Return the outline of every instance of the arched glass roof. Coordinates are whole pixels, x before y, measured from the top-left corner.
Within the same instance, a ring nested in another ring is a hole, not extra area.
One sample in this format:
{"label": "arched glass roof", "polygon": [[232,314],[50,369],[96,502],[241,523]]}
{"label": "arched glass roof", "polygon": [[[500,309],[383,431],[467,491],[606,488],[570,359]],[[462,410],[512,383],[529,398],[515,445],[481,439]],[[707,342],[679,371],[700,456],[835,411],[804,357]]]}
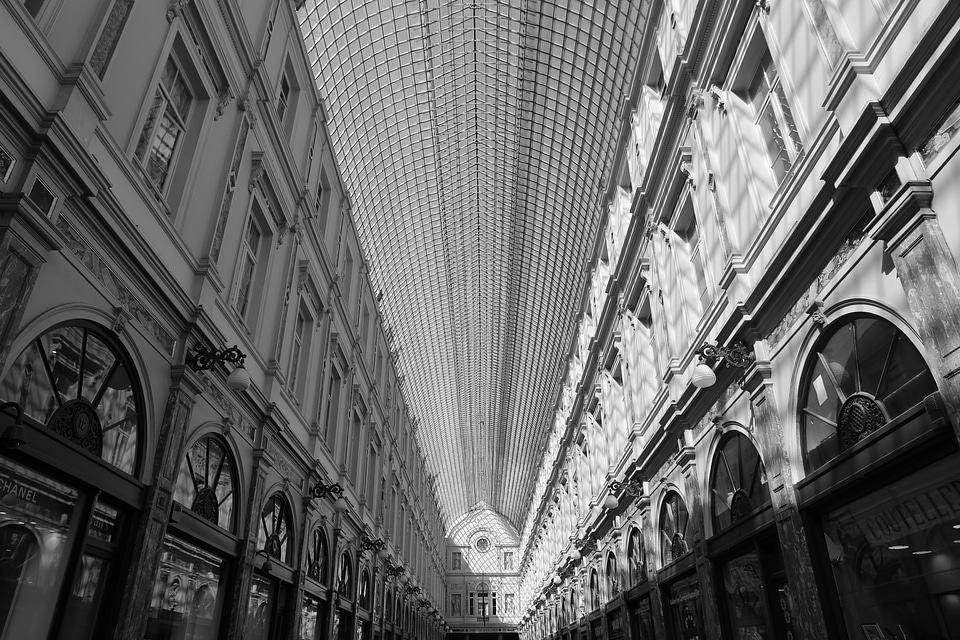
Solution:
{"label": "arched glass roof", "polygon": [[616,2],[565,0],[389,0],[308,1],[299,13],[308,55],[329,114],[332,142],[345,180],[375,289],[382,294],[381,308],[392,331],[406,397],[419,423],[418,434],[449,522],[484,501],[520,528],[528,508],[578,312],[583,283],[601,218],[600,196],[608,183],[621,126],[620,109],[637,66],[642,13],[640,0]]}

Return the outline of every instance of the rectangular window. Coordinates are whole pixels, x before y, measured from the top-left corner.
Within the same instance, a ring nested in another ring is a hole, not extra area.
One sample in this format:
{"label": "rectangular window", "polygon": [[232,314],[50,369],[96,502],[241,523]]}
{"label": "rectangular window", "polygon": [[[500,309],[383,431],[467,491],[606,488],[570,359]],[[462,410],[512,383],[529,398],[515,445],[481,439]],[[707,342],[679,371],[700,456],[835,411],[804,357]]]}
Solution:
{"label": "rectangular window", "polygon": [[45,0],[24,0],[23,4],[29,14],[30,14],[35,20],[38,16],[45,3]]}
{"label": "rectangular window", "polygon": [[451,570],[456,571],[461,570],[462,564],[462,553],[456,551],[451,553]]}
{"label": "rectangular window", "polygon": [[369,336],[370,320],[370,311],[368,306],[364,303],[363,307],[361,325],[361,348],[366,349]]}
{"label": "rectangular window", "polygon": [[290,98],[291,88],[286,72],[284,72],[281,77],[277,102],[277,109],[279,120],[281,124],[284,122],[285,115],[287,111],[288,103]]}
{"label": "rectangular window", "polygon": [[99,78],[103,80],[108,63],[112,57],[133,4],[133,0],[116,0],[101,34],[90,60],[90,65]]}
{"label": "rectangular window", "polygon": [[5,182],[9,180],[14,168],[16,164],[16,159],[0,145],[0,181]]}
{"label": "rectangular window", "polygon": [[293,392],[295,396],[299,399],[298,379],[300,375],[301,363],[301,358],[307,327],[309,321],[303,310],[299,309],[297,314],[296,323],[294,334],[294,342],[291,357],[291,361],[289,377],[289,387]]}
{"label": "rectangular window", "polygon": [[785,96],[776,67],[768,50],[764,47],[762,57],[747,89],[745,99],[752,107],[771,167],[778,183],[782,181],[801,152],[802,146],[792,113]]}
{"label": "rectangular window", "polygon": [[332,445],[339,413],[339,407],[341,383],[341,378],[339,373],[335,367],[332,367],[327,392],[325,415],[322,423],[325,430],[325,437],[328,447]]}
{"label": "rectangular window", "polygon": [[149,112],[136,147],[135,157],[141,163],[148,178],[161,192],[166,185],[185,134],[186,125],[194,99],[180,65],[172,53],[167,60]]}
{"label": "rectangular window", "polygon": [[359,445],[363,429],[363,424],[360,416],[353,411],[353,418],[351,432],[349,436],[350,440],[350,445],[347,453],[348,457],[347,463],[349,476],[355,480],[357,486],[361,485],[357,476],[358,465]]}
{"label": "rectangular window", "polygon": [[[685,245],[686,258],[692,267],[692,279],[691,283],[694,287],[699,304],[699,310],[702,314],[709,305],[710,299],[706,274],[706,265],[699,236],[693,204],[691,199],[687,199],[682,210],[676,226],[676,233]],[[691,273],[690,269],[678,264],[678,273]]]}
{"label": "rectangular window", "polygon": [[242,249],[240,277],[235,307],[237,311],[245,321],[250,322],[250,315],[252,295],[254,290],[262,241],[262,234],[258,226],[254,215],[250,215],[247,226]]}

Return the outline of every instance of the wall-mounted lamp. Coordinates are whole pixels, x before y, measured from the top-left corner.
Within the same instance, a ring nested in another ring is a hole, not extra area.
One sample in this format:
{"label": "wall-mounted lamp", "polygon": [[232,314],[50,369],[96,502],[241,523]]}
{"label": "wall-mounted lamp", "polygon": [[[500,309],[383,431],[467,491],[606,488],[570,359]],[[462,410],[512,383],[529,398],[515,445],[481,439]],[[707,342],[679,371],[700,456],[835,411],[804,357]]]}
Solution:
{"label": "wall-mounted lamp", "polygon": [[398,578],[403,576],[405,572],[404,568],[400,566],[395,566],[388,564],[386,570],[386,574],[390,577]]}
{"label": "wall-mounted lamp", "polygon": [[622,491],[627,494],[633,497],[639,496],[643,491],[643,485],[641,481],[634,479],[625,482],[617,481],[612,481],[610,487],[612,492],[618,492]]}
{"label": "wall-mounted lamp", "polygon": [[321,499],[331,494],[338,496],[333,505],[334,512],[341,513],[348,509],[349,505],[343,495],[343,487],[337,483],[333,483],[328,485],[322,482],[318,482],[311,490],[311,494],[313,498]]}
{"label": "wall-mounted lamp", "polygon": [[372,540],[364,534],[361,535],[361,548],[363,552],[370,551],[374,551],[378,557],[384,557],[386,554],[386,544],[384,540],[378,538],[374,540]]}
{"label": "wall-mounted lamp", "polygon": [[270,555],[265,549],[261,549],[256,552],[255,557],[260,555],[264,555],[266,559],[261,567],[262,570],[267,573],[271,573],[273,568]]}
{"label": "wall-mounted lamp", "polygon": [[211,370],[218,364],[227,362],[237,365],[226,380],[229,388],[235,391],[244,391],[249,388],[251,380],[243,365],[246,355],[235,345],[230,348],[222,350],[210,349],[197,345],[193,353],[189,354],[186,359],[186,365],[197,371]]}
{"label": "wall-mounted lamp", "polygon": [[405,589],[405,593],[408,595],[413,594],[419,594],[421,590],[420,586],[407,585]]}
{"label": "wall-mounted lamp", "polygon": [[751,349],[742,341],[729,347],[718,346],[708,343],[702,345],[694,352],[699,356],[699,361],[695,368],[690,381],[695,387],[704,388],[712,386],[716,381],[716,376],[708,361],[711,363],[721,358],[725,365],[740,368],[746,370],[755,360],[755,356]]}
{"label": "wall-mounted lamp", "polygon": [[22,418],[23,413],[20,405],[15,402],[5,402],[0,405],[0,412],[9,414],[7,409],[12,409],[14,413],[14,423],[4,429],[2,434],[0,434],[0,445],[9,449],[13,449],[22,446],[25,442],[26,429],[23,425]]}
{"label": "wall-mounted lamp", "polygon": [[588,536],[582,539],[576,538],[572,540],[573,548],[570,554],[570,559],[574,561],[579,560],[584,555],[592,554],[597,549],[597,540],[592,536]]}
{"label": "wall-mounted lamp", "polygon": [[561,576],[555,573],[552,577],[551,580],[554,585],[558,585],[562,584],[562,580]]}

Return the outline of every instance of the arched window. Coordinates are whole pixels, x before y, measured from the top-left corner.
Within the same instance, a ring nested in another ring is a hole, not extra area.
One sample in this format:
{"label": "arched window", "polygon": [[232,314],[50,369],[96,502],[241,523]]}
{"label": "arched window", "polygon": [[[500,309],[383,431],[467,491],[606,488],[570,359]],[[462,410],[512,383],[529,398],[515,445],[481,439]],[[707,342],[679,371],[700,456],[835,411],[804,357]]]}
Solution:
{"label": "arched window", "polygon": [[384,605],[384,619],[391,622],[393,621],[393,612],[394,606],[392,589],[388,589],[385,596]]}
{"label": "arched window", "polygon": [[368,571],[365,568],[361,573],[359,585],[359,591],[358,598],[360,606],[369,610],[370,606],[370,580]]}
{"label": "arched window", "polygon": [[321,584],[326,584],[327,580],[327,571],[328,549],[326,537],[324,531],[318,526],[313,532],[308,550],[308,561],[307,576]]}
{"label": "arched window", "polygon": [[645,579],[646,577],[646,569],[645,546],[642,531],[638,528],[633,528],[628,539],[628,549],[627,556],[630,584],[633,585]]}
{"label": "arched window", "polygon": [[274,493],[266,503],[260,515],[260,524],[257,541],[257,549],[266,551],[269,556],[291,566],[292,554],[292,516],[286,501],[280,493]]}
{"label": "arched window", "polygon": [[349,553],[343,552],[341,556],[338,571],[336,589],[340,596],[352,601],[354,596],[353,591],[352,559]]}
{"label": "arched window", "polygon": [[672,491],[667,494],[661,508],[659,529],[660,533],[661,561],[661,566],[666,566],[686,554],[689,548],[687,541],[688,513],[684,502],[678,492]]}
{"label": "arched window", "polygon": [[24,349],[0,384],[0,400],[18,402],[25,414],[44,424],[59,435],[132,476],[137,473],[139,432],[144,415],[140,390],[131,361],[120,345],[105,332],[93,326],[67,325],[48,330]]}
{"label": "arched window", "polygon": [[605,570],[607,587],[607,597],[612,600],[619,594],[620,589],[617,562],[613,553],[607,554]]}
{"label": "arched window", "polygon": [[717,533],[736,523],[755,510],[769,503],[770,499],[764,468],[757,449],[749,439],[741,433],[732,430],[724,436],[716,453],[712,469],[711,494],[714,533]]}
{"label": "arched window", "polygon": [[589,586],[590,584],[591,610],[597,610],[600,606],[600,588],[598,574],[595,568],[590,573]]}
{"label": "arched window", "polygon": [[234,527],[235,470],[232,460],[223,441],[216,436],[210,435],[202,438],[195,442],[187,452],[180,468],[174,491],[174,499],[186,506],[203,518],[226,530],[232,531]]}
{"label": "arched window", "polygon": [[571,589],[569,596],[570,618],[570,622],[576,621],[579,617],[577,595],[575,590]]}
{"label": "arched window", "polygon": [[920,353],[905,335],[889,322],[872,316],[861,316],[836,325],[822,337],[810,358],[799,397],[802,403],[801,436],[807,470],[816,469],[843,451],[854,445],[937,390],[936,383]]}

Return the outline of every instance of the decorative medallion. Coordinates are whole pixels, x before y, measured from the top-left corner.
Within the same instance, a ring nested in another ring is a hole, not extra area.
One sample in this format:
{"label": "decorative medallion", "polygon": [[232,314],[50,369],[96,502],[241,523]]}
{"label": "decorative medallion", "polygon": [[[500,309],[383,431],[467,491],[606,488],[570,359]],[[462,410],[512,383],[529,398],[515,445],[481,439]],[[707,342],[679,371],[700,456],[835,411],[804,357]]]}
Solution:
{"label": "decorative medallion", "polygon": [[476,550],[482,553],[486,553],[490,548],[490,543],[488,539],[484,537],[481,537],[476,540],[475,546]]}
{"label": "decorative medallion", "polygon": [[279,536],[275,533],[268,536],[264,550],[271,557],[279,559],[281,558],[282,545]]}
{"label": "decorative medallion", "polygon": [[219,500],[214,490],[209,487],[204,487],[198,491],[190,509],[201,517],[215,524],[219,524]]}
{"label": "decorative medallion", "polygon": [[103,443],[102,429],[99,417],[93,407],[84,399],[76,399],[65,402],[49,420],[48,425],[53,431],[99,457],[101,456]]}
{"label": "decorative medallion", "polygon": [[315,561],[310,563],[308,567],[308,577],[319,582],[320,581],[321,565],[319,561]]}
{"label": "decorative medallion", "polygon": [[841,452],[848,449],[887,423],[887,419],[880,403],[871,397],[866,395],[857,394],[850,397],[845,401],[838,415],[838,435]]}
{"label": "decorative medallion", "polygon": [[731,517],[732,523],[737,523],[754,509],[752,502],[746,492],[739,488],[732,496],[730,504]]}
{"label": "decorative medallion", "polygon": [[671,551],[672,559],[676,560],[685,554],[689,550],[683,537],[680,533],[676,533],[672,538]]}

